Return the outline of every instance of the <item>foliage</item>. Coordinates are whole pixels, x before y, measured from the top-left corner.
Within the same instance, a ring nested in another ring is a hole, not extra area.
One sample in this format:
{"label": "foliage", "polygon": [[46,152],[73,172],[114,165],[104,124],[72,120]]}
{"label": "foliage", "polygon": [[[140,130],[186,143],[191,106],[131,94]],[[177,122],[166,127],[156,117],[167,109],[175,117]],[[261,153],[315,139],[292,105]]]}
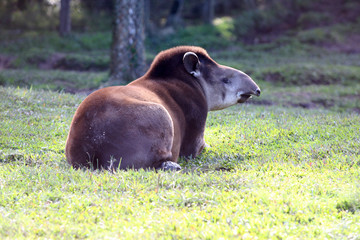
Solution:
{"label": "foliage", "polygon": [[[338,23],[350,25],[355,23],[359,20],[356,13],[360,8],[359,2],[355,1],[349,1],[345,4],[341,1],[337,0],[325,1],[285,1],[280,0],[276,1],[260,1],[264,4],[252,4],[255,6],[243,12],[235,18],[234,34],[240,39],[247,41],[245,42],[255,43],[259,41],[270,41],[262,38],[269,34],[276,36],[280,33],[291,33],[295,31],[301,31],[319,27],[330,26]],[[321,32],[321,29],[317,29],[315,33],[322,41],[326,37],[325,34],[335,37],[329,32]],[[327,39],[331,41],[332,39]]]}
{"label": "foliage", "polygon": [[55,30],[58,23],[58,9],[53,5],[49,4],[45,1],[34,2],[30,3],[27,1],[22,1],[24,3],[23,7],[18,6],[21,1],[8,0],[3,0],[0,4],[0,28],[5,29],[11,29],[38,30]]}
{"label": "foliage", "polygon": [[[268,33],[273,30],[275,25],[281,25],[284,20],[285,20],[287,12],[285,11],[285,7],[280,8],[279,10],[275,9],[271,9],[264,10],[260,9],[256,9],[243,12],[236,20],[234,30],[235,28],[235,35],[246,38],[251,37],[255,37],[256,34],[263,33]],[[277,4],[273,6],[275,7],[281,6]]]}
{"label": "foliage", "polygon": [[308,12],[303,13],[305,14],[300,15],[297,21],[298,25],[304,28],[314,27],[323,25],[331,21],[331,14],[327,12],[320,12],[310,11]]}
{"label": "foliage", "polygon": [[151,46],[152,51],[156,50],[157,51],[163,50],[172,47],[182,45],[190,45],[201,46],[206,49],[220,49],[228,46],[232,44],[231,34],[228,29],[231,28],[231,22],[229,25],[229,21],[224,20],[218,22],[220,23],[214,26],[210,25],[190,26],[186,28],[182,29],[170,34],[166,34],[152,37],[147,40],[147,44]]}

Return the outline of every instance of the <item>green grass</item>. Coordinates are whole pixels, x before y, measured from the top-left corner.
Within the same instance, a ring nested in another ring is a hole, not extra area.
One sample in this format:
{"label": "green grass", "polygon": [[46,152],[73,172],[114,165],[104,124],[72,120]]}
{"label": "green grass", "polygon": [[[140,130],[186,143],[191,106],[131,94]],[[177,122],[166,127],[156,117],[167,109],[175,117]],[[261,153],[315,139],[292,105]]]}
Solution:
{"label": "green grass", "polygon": [[60,93],[31,89],[0,87],[1,100],[0,105],[0,213],[0,239],[64,238],[185,239],[191,238],[206,239],[251,239],[255,238],[266,239],[289,238],[312,239],[360,239],[360,231],[360,118],[358,114],[346,112],[342,113],[321,109],[307,110],[299,108],[284,108],[277,106],[258,106],[250,104],[239,105],[226,110],[210,113],[207,123],[205,138],[210,147],[197,159],[179,161],[184,169],[180,172],[126,171],[117,172],[74,170],[66,162],[64,155],[64,145],[72,116],[76,108],[85,96]]}
{"label": "green grass", "polygon": [[1,53],[10,54],[28,53],[30,51],[40,51],[46,49],[47,52],[62,52],[69,53],[102,50],[108,50],[111,43],[111,31],[87,33],[74,33],[67,37],[60,38],[57,32],[47,32],[25,31],[6,31],[2,30],[0,36],[1,43],[0,50]]}
{"label": "green grass", "polygon": [[42,89],[55,90],[59,91],[63,90],[71,92],[87,89],[93,89],[98,88],[101,83],[107,80],[108,73],[104,72],[80,72],[72,71],[50,70],[40,70],[32,69],[28,70],[20,69],[8,69],[0,71],[0,85],[7,86],[29,87],[37,89]]}

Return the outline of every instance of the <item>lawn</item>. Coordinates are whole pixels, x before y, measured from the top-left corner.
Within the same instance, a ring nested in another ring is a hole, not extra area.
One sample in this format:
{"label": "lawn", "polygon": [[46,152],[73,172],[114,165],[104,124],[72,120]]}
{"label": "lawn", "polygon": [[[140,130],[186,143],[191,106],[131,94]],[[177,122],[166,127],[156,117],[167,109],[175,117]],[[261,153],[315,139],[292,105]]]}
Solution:
{"label": "lawn", "polygon": [[307,239],[360,239],[360,115],[353,112],[339,112],[321,108],[309,109],[289,107],[245,104],[209,114],[205,138],[210,147],[199,158],[179,161],[184,169],[179,172],[129,171],[110,172],[104,171],[74,170],[66,162],[64,155],[64,146],[71,119],[76,107],[85,96],[22,88],[1,87],[0,119],[1,123],[0,134],[0,235],[1,239],[42,238],[70,238],[179,239],[240,239],[296,238]]}

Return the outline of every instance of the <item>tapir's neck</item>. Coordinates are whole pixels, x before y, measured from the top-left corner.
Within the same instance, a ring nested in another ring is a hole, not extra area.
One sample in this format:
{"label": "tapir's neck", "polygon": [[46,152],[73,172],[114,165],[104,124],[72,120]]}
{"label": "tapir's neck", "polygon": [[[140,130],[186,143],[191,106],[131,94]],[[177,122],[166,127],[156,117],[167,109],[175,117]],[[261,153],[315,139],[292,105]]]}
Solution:
{"label": "tapir's neck", "polygon": [[145,76],[130,83],[129,85],[138,86],[149,90],[155,92],[160,95],[165,99],[168,99],[168,102],[164,102],[170,104],[175,101],[179,107],[180,106],[184,112],[191,111],[191,107],[196,108],[203,109],[208,111],[207,97],[206,90],[203,86],[198,80],[191,77],[186,79],[173,78],[161,79],[156,78],[154,79],[149,79]]}
{"label": "tapir's neck", "polygon": [[183,78],[182,80],[176,79],[170,80],[167,89],[170,93],[174,100],[182,107],[183,111],[188,112],[198,109],[204,113],[208,111],[208,102],[206,90],[203,86],[198,80],[191,77],[185,80]]}
{"label": "tapir's neck", "polygon": [[206,100],[207,110],[208,111],[212,110],[211,109],[210,102],[211,104],[210,97],[211,97],[209,91],[208,87],[207,86],[205,81],[200,79],[199,81],[197,78],[196,82],[198,86],[200,93],[201,91],[203,95]]}

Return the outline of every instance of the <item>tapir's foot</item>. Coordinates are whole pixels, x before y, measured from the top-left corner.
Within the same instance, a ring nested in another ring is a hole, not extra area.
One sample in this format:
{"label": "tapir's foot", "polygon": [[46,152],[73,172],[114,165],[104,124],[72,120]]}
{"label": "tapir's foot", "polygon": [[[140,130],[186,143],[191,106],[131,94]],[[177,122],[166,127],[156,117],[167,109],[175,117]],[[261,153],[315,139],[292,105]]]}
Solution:
{"label": "tapir's foot", "polygon": [[165,163],[164,161],[158,169],[166,171],[177,171],[181,170],[181,166],[178,164],[174,162],[170,161],[166,161]]}

